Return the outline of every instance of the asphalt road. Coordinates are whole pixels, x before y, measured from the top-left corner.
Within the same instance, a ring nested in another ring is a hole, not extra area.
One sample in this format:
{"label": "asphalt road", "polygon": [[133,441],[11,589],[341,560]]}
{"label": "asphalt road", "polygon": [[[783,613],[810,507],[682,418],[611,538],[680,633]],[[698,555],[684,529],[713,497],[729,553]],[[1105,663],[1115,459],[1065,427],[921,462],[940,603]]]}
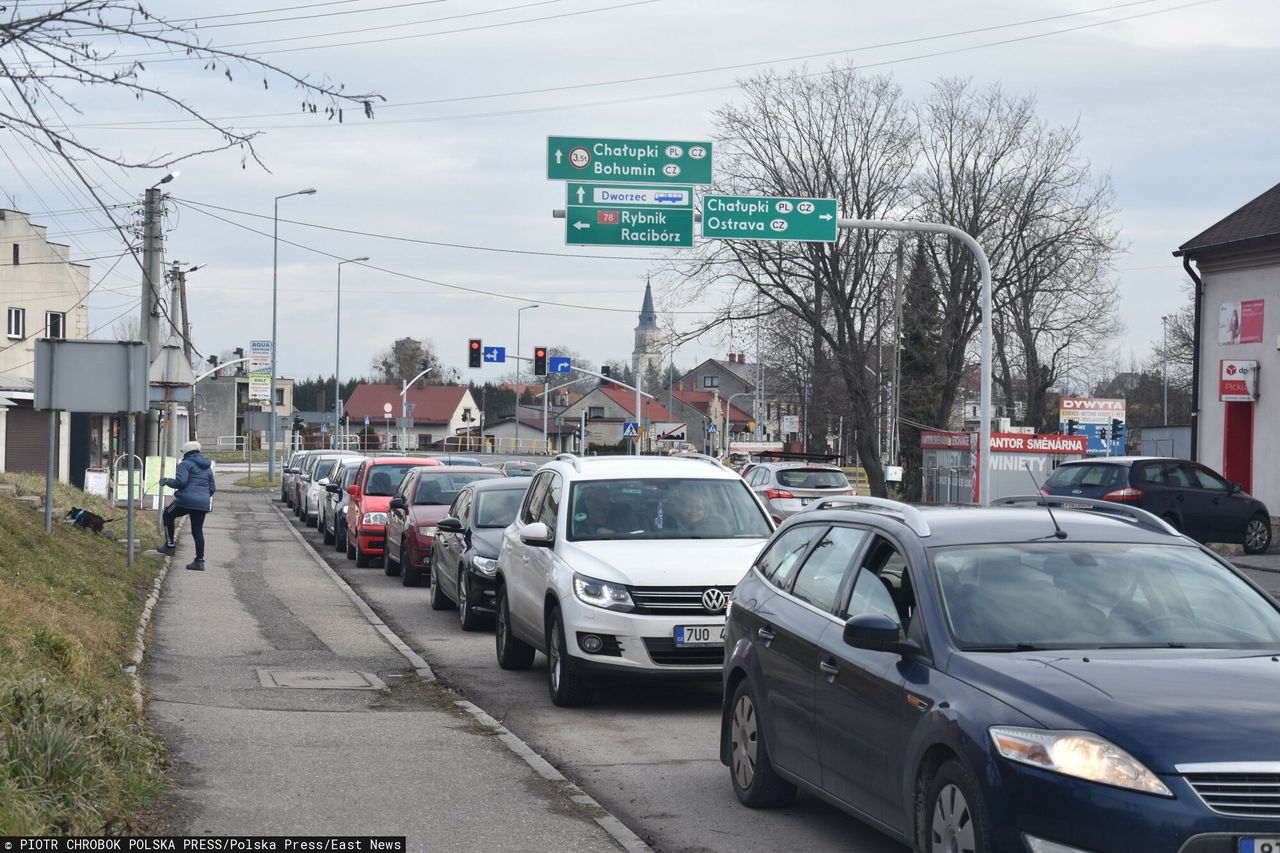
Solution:
{"label": "asphalt road", "polygon": [[694,853],[793,850],[846,850],[855,853],[903,853],[908,849],[813,797],[802,796],[789,808],[756,812],[737,803],[726,768],[718,760],[720,690],[718,682],[673,684],[602,691],[594,707],[564,710],[549,703],[545,679],[545,659],[539,655],[531,671],[507,673],[496,665],[492,631],[463,632],[454,611],[432,611],[429,605],[429,587],[407,588],[380,568],[358,569],[344,555],[323,544],[313,528],[303,528],[290,513],[289,517],[326,560],[412,648],[426,658],[439,678],[499,720],[604,805],[650,845],[663,853]]}

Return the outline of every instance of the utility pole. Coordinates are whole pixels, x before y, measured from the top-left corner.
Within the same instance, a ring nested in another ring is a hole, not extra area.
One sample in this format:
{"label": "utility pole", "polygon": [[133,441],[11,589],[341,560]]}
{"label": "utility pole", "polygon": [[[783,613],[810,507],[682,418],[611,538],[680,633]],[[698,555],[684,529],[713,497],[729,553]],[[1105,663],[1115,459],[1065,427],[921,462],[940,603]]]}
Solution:
{"label": "utility pole", "polygon": [[[148,344],[149,358],[155,359],[160,347],[160,315],[161,288],[163,284],[163,235],[161,222],[163,207],[163,194],[158,184],[147,189],[144,196],[143,249],[143,276],[140,314],[139,337]],[[157,411],[151,410],[143,418],[142,457],[157,455],[159,451],[159,421]]]}
{"label": "utility pole", "polygon": [[1167,371],[1168,361],[1167,338],[1167,328],[1169,316],[1164,314],[1161,318],[1163,330],[1162,355],[1163,395],[1162,409],[1164,426],[1168,426],[1168,382]]}
{"label": "utility pole", "polygon": [[897,273],[894,292],[894,340],[893,357],[890,444],[890,461],[895,466],[900,464],[900,431],[899,422],[900,412],[901,358],[904,275],[904,246],[900,240],[897,247]]}

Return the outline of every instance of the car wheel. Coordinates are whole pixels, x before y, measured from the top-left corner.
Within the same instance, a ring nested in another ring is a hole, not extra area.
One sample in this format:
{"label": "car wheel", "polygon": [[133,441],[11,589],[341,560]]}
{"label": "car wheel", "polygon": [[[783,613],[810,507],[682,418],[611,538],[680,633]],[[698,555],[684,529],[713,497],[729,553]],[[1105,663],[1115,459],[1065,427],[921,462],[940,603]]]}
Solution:
{"label": "car wheel", "polygon": [[346,555],[348,560],[355,560],[357,557],[357,548],[351,541],[349,534],[346,538]]}
{"label": "car wheel", "polygon": [[495,644],[497,660],[500,668],[507,670],[525,670],[531,667],[536,653],[534,648],[513,635],[511,631],[509,607],[505,587],[500,585],[497,595],[497,621],[495,635]]}
{"label": "car wheel", "polygon": [[1244,547],[1245,552],[1249,554],[1257,554],[1264,553],[1270,547],[1272,536],[1270,518],[1261,512],[1250,519],[1246,528]]}
{"label": "car wheel", "polygon": [[546,646],[548,651],[547,674],[547,682],[551,702],[560,707],[578,707],[590,704],[593,698],[593,691],[587,680],[578,669],[574,660],[567,650],[562,618],[558,609],[553,609],[548,620]]}
{"label": "car wheel", "polygon": [[335,530],[333,544],[336,551],[341,552],[345,550],[346,546],[346,529],[345,524],[342,518],[338,518],[335,523]]}
{"label": "car wheel", "polygon": [[335,540],[335,533],[326,522],[325,524],[323,515],[321,521],[321,529],[322,539],[324,544],[332,544]]}
{"label": "car wheel", "polygon": [[473,631],[479,629],[482,625],[482,617],[472,608],[465,569],[460,569],[457,576],[456,598],[461,628],[465,631]]}
{"label": "car wheel", "polygon": [[979,788],[971,773],[959,761],[952,759],[942,765],[932,779],[926,791],[924,808],[917,810],[920,822],[917,828],[917,850],[929,853],[948,853],[959,850],[987,853],[991,850],[989,824]]}
{"label": "car wheel", "polygon": [[305,525],[309,527],[318,527],[319,521],[318,514],[314,517],[304,511],[303,516]]}
{"label": "car wheel", "polygon": [[[393,577],[399,577],[402,573],[401,565],[392,561],[389,556],[389,551],[384,539],[383,554],[381,558],[385,576]],[[368,559],[372,561],[372,556]]]}
{"label": "car wheel", "polygon": [[442,586],[439,582],[434,554],[433,554],[431,568],[431,584],[430,605],[433,610],[441,611],[451,609],[455,606],[453,601],[442,591]]}
{"label": "car wheel", "polygon": [[[408,554],[407,540],[401,539],[397,561],[403,585],[407,587],[418,587],[422,581],[422,573],[413,566]],[[388,551],[386,559],[390,560]]]}
{"label": "car wheel", "polygon": [[778,775],[772,765],[756,703],[748,680],[744,678],[738,684],[731,700],[730,741],[731,764],[730,769],[732,784],[736,797],[745,805],[754,809],[785,805],[795,798],[796,787]]}

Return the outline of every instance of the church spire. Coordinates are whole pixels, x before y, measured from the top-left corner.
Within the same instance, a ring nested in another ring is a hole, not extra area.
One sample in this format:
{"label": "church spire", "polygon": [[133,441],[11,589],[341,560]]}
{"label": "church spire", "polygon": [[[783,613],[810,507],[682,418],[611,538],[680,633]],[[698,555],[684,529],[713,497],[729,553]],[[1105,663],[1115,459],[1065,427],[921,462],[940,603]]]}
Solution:
{"label": "church spire", "polygon": [[657,329],[657,320],[653,302],[651,287],[649,280],[647,278],[645,292],[641,311],[639,315],[639,325],[636,329]]}

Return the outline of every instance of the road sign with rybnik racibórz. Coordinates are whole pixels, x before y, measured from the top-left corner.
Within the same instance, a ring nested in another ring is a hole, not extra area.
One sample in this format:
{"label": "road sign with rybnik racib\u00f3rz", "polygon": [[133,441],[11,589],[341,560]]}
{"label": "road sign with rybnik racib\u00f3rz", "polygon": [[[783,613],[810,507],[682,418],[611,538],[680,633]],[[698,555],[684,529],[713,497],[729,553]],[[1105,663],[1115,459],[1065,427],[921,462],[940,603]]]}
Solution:
{"label": "road sign with rybnik racib\u00f3rz", "polygon": [[[646,247],[689,247],[693,245],[693,229],[692,190],[687,187],[675,188],[639,187],[634,194],[625,192],[626,188],[571,184],[570,202],[566,211],[566,243],[570,245],[600,245]],[[599,201],[611,198],[642,198],[636,203]],[[687,206],[674,206],[676,202],[656,201],[661,197],[687,200]],[[580,196],[584,203],[573,203]],[[663,209],[667,204],[673,204],[671,208]]]}
{"label": "road sign with rybnik racib\u00f3rz", "polygon": [[547,142],[547,177],[551,180],[593,180],[632,183],[710,184],[712,180],[712,146],[710,142],[611,139],[607,138],[550,136]]}
{"label": "road sign with rybnik racib\u00f3rz", "polygon": [[837,233],[837,203],[833,199],[723,196],[708,195],[703,198],[702,233],[703,238],[835,242]]}

